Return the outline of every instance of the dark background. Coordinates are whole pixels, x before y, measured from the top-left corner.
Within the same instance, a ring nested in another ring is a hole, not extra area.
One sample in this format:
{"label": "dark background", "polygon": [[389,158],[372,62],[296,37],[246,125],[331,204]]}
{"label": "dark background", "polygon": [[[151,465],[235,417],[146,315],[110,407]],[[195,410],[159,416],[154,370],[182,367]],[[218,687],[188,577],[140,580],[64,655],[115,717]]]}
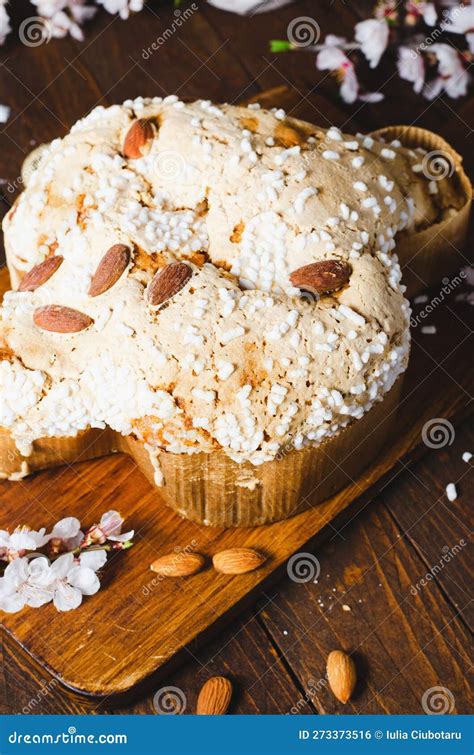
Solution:
{"label": "dark background", "polygon": [[[369,713],[421,713],[423,693],[439,685],[451,691],[457,713],[469,711],[469,642],[474,620],[469,593],[470,576],[467,547],[415,597],[410,591],[447,549],[469,536],[469,503],[471,499],[472,471],[461,459],[462,452],[474,449],[474,433],[467,421],[456,430],[453,446],[428,451],[421,461],[397,464],[382,492],[362,512],[342,526],[329,527],[327,543],[316,550],[323,569],[318,584],[297,584],[284,579],[214,640],[188,656],[190,661],[162,684],[179,687],[187,696],[188,712],[192,712],[200,685],[213,673],[231,677],[236,687],[232,713],[340,712]],[[386,100],[376,105],[342,103],[333,76],[316,70],[312,53],[269,54],[269,39],[285,39],[288,23],[298,16],[310,16],[318,22],[323,38],[328,32],[352,37],[354,23],[370,15],[371,2],[297,2],[276,12],[244,18],[198,3],[199,8],[147,60],[142,54],[177,18],[171,4],[151,2],[146,10],[125,22],[102,11],[86,26],[84,43],[68,38],[31,48],[18,40],[18,21],[36,12],[27,2],[10,3],[16,28],[0,52],[0,101],[13,109],[9,121],[0,131],[0,171],[3,212],[12,204],[19,182],[21,162],[33,146],[65,134],[76,120],[98,104],[118,103],[129,97],[177,94],[184,98],[200,97],[236,103],[272,87],[289,87],[292,94],[281,93],[282,103],[290,102],[289,112],[324,126],[336,124],[348,132],[370,130],[389,124],[414,124],[439,132],[460,152],[471,175],[474,168],[472,96],[455,101],[442,96],[431,103],[412,93],[411,85],[396,77],[390,53],[375,72],[366,71],[368,88],[384,91]],[[0,712],[55,713],[86,710],[81,701],[68,702],[58,687],[5,651],[0,678]],[[343,647],[356,657],[360,680],[354,699],[344,709],[325,687],[314,686],[324,674],[327,653]],[[472,308],[463,303],[452,320],[463,340],[472,325]],[[151,696],[121,712],[154,712]],[[445,485],[457,480],[460,498],[451,504],[444,495]],[[432,321],[441,327],[446,310],[440,306]],[[446,372],[441,356],[430,357]],[[472,335],[461,348],[472,350]],[[469,392],[459,384],[469,408]],[[106,700],[96,711],[107,712]]]}

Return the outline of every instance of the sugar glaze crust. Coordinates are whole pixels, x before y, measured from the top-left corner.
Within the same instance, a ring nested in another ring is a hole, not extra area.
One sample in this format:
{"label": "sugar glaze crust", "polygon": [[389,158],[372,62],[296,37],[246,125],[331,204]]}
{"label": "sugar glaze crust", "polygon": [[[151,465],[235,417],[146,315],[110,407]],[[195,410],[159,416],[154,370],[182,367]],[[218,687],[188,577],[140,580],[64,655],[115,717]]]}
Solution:
{"label": "sugar glaze crust", "polygon": [[[221,448],[235,461],[259,464],[275,458],[280,449],[319,443],[368,411],[391,387],[407,364],[409,345],[409,311],[394,250],[396,234],[433,222],[456,201],[449,181],[439,182],[437,194],[418,167],[423,154],[362,136],[346,136],[334,128],[326,132],[278,112],[251,107],[216,106],[207,101],[186,104],[172,97],[126,101],[121,107],[97,108],[45,151],[23,194],[3,223],[9,267],[22,275],[54,253],[64,259],[52,276],[34,291],[9,291],[0,310],[1,339],[11,355],[0,361],[0,426],[8,429],[25,456],[37,437],[70,437],[87,428],[108,426],[125,435],[134,433],[154,452],[190,453]],[[290,273],[306,264],[333,259],[350,263],[350,281],[338,292],[313,300],[291,285]],[[51,306],[70,308],[89,317],[93,324],[76,333],[54,333],[35,325],[37,309]],[[168,264],[184,261],[193,274],[166,302],[154,307],[147,295],[154,275]],[[131,252],[127,266],[108,291],[90,297],[91,281],[104,256],[113,245],[123,245]],[[154,130],[143,157],[123,157],[125,137],[137,119],[145,119]]]}

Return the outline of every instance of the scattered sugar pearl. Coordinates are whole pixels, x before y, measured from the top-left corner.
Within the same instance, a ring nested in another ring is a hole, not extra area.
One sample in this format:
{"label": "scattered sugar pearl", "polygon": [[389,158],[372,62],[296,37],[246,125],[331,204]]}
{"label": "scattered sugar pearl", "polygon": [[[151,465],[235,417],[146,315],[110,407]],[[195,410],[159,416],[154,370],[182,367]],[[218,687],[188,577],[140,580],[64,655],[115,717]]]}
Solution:
{"label": "scattered sugar pearl", "polygon": [[360,156],[358,156],[352,159],[352,166],[357,169],[359,169],[363,165],[365,161],[364,157]]}
{"label": "scattered sugar pearl", "polygon": [[373,196],[369,196],[362,201],[362,206],[369,209],[377,206],[377,201],[375,197]]}
{"label": "scattered sugar pearl", "polygon": [[351,611],[351,607],[349,605],[345,604],[342,605],[342,610],[346,612],[350,612]]}
{"label": "scattered sugar pearl", "polygon": [[353,183],[353,188],[358,191],[365,192],[369,189],[368,188],[367,185],[363,182],[361,181],[357,181]]}
{"label": "scattered sugar pearl", "polygon": [[458,496],[457,495],[457,491],[456,487],[454,483],[449,483],[446,487],[446,494],[449,501],[452,502],[456,500]]}
{"label": "scattered sugar pearl", "polygon": [[383,148],[381,151],[381,156],[387,159],[395,159],[396,155],[396,151],[387,148]]}
{"label": "scattered sugar pearl", "polygon": [[343,220],[348,220],[350,215],[350,211],[348,206],[344,203],[340,203],[340,210]]}
{"label": "scattered sugar pearl", "polygon": [[235,370],[235,366],[231,363],[227,361],[223,360],[219,360],[216,365],[218,369],[217,374],[219,380],[223,381],[227,380],[230,376]]}
{"label": "scattered sugar pearl", "polygon": [[327,160],[338,160],[340,156],[337,152],[330,150],[324,150],[322,154],[322,157]]}
{"label": "scattered sugar pearl", "polygon": [[436,326],[432,325],[426,325],[428,326],[423,326],[420,331],[424,334],[428,334],[433,335],[431,334],[436,334],[437,331]]}
{"label": "scattered sugar pearl", "polygon": [[429,193],[433,195],[438,194],[438,186],[436,181],[435,180],[431,180],[428,185]]}
{"label": "scattered sugar pearl", "polygon": [[473,456],[473,454],[469,452],[464,452],[462,456],[462,460],[467,463],[469,463],[471,460]]}
{"label": "scattered sugar pearl", "polygon": [[366,322],[363,316],[362,316],[349,307],[343,304],[341,304],[338,309],[341,314],[345,317],[353,322],[358,325],[363,326]]}
{"label": "scattered sugar pearl", "polygon": [[11,111],[10,107],[9,107],[5,105],[0,105],[0,123],[6,123],[8,120],[10,116]]}
{"label": "scattered sugar pearl", "polygon": [[311,197],[317,194],[317,189],[313,187],[308,187],[299,192],[294,202],[294,209],[296,214],[302,214],[304,210],[307,200]]}
{"label": "scattered sugar pearl", "polygon": [[330,128],[329,128],[326,135],[328,139],[335,141],[342,141],[342,136],[340,131],[336,127],[332,127]]}

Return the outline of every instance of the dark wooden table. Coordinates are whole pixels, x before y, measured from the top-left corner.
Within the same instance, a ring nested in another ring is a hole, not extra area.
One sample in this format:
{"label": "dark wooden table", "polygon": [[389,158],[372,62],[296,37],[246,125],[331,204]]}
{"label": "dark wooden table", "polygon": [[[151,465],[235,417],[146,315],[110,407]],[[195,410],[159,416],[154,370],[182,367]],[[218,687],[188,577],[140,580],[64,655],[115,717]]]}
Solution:
{"label": "dark wooden table", "polygon": [[[448,689],[454,700],[454,712],[469,712],[469,643],[474,620],[469,593],[469,505],[472,501],[472,467],[461,459],[463,451],[474,451],[474,428],[467,421],[456,429],[454,442],[445,448],[429,450],[421,460],[394,468],[390,479],[376,500],[343,525],[329,530],[328,540],[316,550],[322,569],[318,583],[297,584],[286,578],[263,595],[253,607],[210,642],[189,653],[189,661],[159,686],[179,687],[187,701],[186,712],[193,712],[199,686],[212,674],[229,675],[236,687],[232,713],[420,713],[423,694],[435,686]],[[75,120],[98,104],[109,104],[140,95],[149,96],[176,93],[184,98],[202,97],[235,103],[282,84],[296,90],[291,112],[324,126],[334,123],[347,131],[370,130],[392,123],[410,123],[440,132],[464,156],[468,171],[474,173],[473,124],[474,105],[471,97],[457,101],[439,97],[432,104],[414,95],[408,83],[390,77],[390,60],[372,82],[386,93],[385,101],[376,105],[341,103],[333,78],[315,70],[313,55],[301,52],[278,56],[268,53],[268,39],[286,37],[287,24],[298,16],[313,16],[323,32],[351,35],[354,23],[368,15],[371,4],[307,0],[272,13],[245,18],[213,9],[204,2],[176,28],[177,15],[170,4],[152,2],[146,11],[125,22],[101,12],[88,26],[83,44],[69,38],[27,48],[18,41],[18,22],[35,11],[26,1],[12,3],[16,30],[0,53],[0,101],[12,107],[12,116],[1,132],[0,167],[3,211],[7,210],[21,186],[20,163],[33,146],[66,133]],[[83,704],[67,702],[57,684],[51,683],[4,651],[0,684],[0,713],[56,713],[85,711]],[[324,680],[326,656],[335,647],[354,653],[361,679],[352,702],[343,708],[331,695]],[[129,708],[111,712],[154,713],[153,692]],[[443,494],[447,482],[458,481],[459,498],[451,504]],[[433,569],[455,545],[457,552],[442,569]],[[158,49],[148,55],[147,48],[159,38]],[[464,328],[473,310],[466,306]],[[425,586],[415,588],[431,570]],[[106,701],[96,711],[109,712]],[[182,3],[181,16],[190,3]]]}

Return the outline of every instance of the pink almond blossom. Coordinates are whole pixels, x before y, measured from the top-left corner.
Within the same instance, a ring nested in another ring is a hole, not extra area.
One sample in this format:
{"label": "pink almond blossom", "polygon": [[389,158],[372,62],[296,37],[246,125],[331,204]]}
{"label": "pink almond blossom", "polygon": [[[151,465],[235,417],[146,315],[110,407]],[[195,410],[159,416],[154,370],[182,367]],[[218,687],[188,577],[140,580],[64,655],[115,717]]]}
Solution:
{"label": "pink almond blossom", "polygon": [[427,99],[432,100],[444,91],[449,97],[454,98],[464,96],[467,92],[470,76],[463,64],[461,56],[458,53],[451,45],[440,43],[431,46],[430,52],[436,56],[438,63],[438,74],[436,78],[425,86],[423,93]]}
{"label": "pink almond blossom", "polygon": [[400,77],[403,79],[413,83],[413,89],[417,94],[422,91],[425,79],[425,65],[423,57],[413,49],[403,46],[399,50],[397,65]]}
{"label": "pink almond blossom", "polygon": [[370,68],[375,68],[378,64],[387,46],[389,38],[389,28],[388,24],[385,20],[375,19],[368,19],[355,25],[355,39],[360,45],[363,53],[369,62]]}
{"label": "pink almond blossom", "polygon": [[455,34],[460,34],[465,35],[468,43],[470,52],[474,54],[474,5],[464,5],[462,4],[449,10],[447,17],[441,28],[445,31]]}
{"label": "pink almond blossom", "polygon": [[335,73],[337,79],[341,82],[340,91],[341,97],[345,102],[352,103],[358,99],[365,101],[377,102],[383,99],[383,95],[377,92],[369,93],[361,93],[359,84],[355,70],[354,64],[341,48],[346,42],[345,38],[332,35],[327,35],[326,39],[317,56],[316,61],[316,67],[320,70],[329,70]]}

